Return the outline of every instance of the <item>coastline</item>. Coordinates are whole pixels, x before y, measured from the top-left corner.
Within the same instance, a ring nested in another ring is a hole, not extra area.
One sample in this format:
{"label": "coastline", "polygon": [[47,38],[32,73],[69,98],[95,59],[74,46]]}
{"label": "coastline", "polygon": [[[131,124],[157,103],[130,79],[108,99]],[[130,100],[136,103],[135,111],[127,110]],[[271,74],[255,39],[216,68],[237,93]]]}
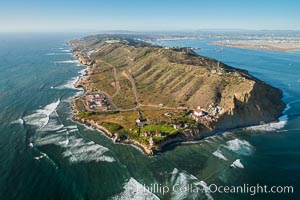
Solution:
{"label": "coastline", "polygon": [[[81,58],[79,53],[74,53],[73,48],[71,51],[75,57],[83,67],[86,67],[85,71],[86,72],[81,74],[77,81],[73,83],[74,87],[77,88],[81,88],[83,89],[83,93],[79,96],[74,97],[71,101],[71,108],[73,111],[73,115],[72,119],[77,122],[85,125],[89,127],[94,128],[98,130],[103,134],[109,138],[115,143],[117,143],[127,145],[131,145],[140,150],[148,156],[153,156],[160,152],[164,152],[169,146],[185,143],[186,144],[191,144],[195,142],[196,141],[200,141],[207,137],[214,135],[214,133],[210,132],[207,133],[210,134],[205,137],[197,138],[181,138],[177,137],[164,141],[162,145],[160,143],[159,148],[159,150],[154,150],[145,145],[138,142],[129,138],[125,140],[120,140],[117,135],[117,134],[111,132],[106,128],[105,127],[100,125],[96,122],[92,120],[81,119],[75,115],[78,113],[78,109],[77,109],[75,104],[75,100],[81,96],[86,92],[86,88],[83,86],[78,84],[82,79],[84,76],[88,76],[88,71],[91,66],[90,65],[86,60],[85,60]],[[75,47],[71,44],[67,44],[73,47]]]}
{"label": "coastline", "polygon": [[[188,136],[183,133],[177,135],[173,138],[168,138],[170,139],[165,140],[158,144],[158,148],[150,148],[149,146],[142,144],[137,141],[130,138],[122,139],[118,137],[118,133],[114,133],[110,131],[106,128],[95,121],[82,118],[75,115],[79,112],[75,104],[75,100],[86,93],[87,89],[83,85],[79,84],[83,77],[89,75],[89,70],[92,64],[91,61],[86,59],[86,56],[79,52],[74,52],[73,48],[75,44],[67,43],[73,47],[72,50],[73,55],[77,58],[81,65],[86,66],[85,74],[81,74],[81,77],[74,83],[74,87],[78,88],[82,88],[84,92],[79,96],[74,98],[71,103],[71,106],[74,114],[73,119],[78,122],[86,125],[90,127],[98,130],[106,136],[112,139],[114,143],[118,143],[126,145],[131,145],[143,151],[146,155],[151,156],[158,154],[156,153],[164,152],[170,146],[181,144],[191,144],[200,142],[204,139],[208,137],[213,136],[217,134],[221,134],[228,131],[240,129],[245,128],[251,126],[260,125],[258,124],[254,124],[247,126],[222,129],[208,130],[201,130],[203,131],[198,130],[197,136],[193,134]],[[271,123],[273,122],[268,122]]]}
{"label": "coastline", "polygon": [[218,40],[220,41],[215,41],[211,43],[218,46],[237,48],[239,49],[258,50],[265,50],[281,52],[300,51],[300,43],[295,41],[284,41],[286,42],[281,41],[257,40]]}
{"label": "coastline", "polygon": [[[146,154],[146,155],[151,156],[155,155],[152,149],[143,144],[137,142],[137,141],[129,139],[123,140],[119,139],[117,134],[111,132],[106,128],[105,127],[98,124],[97,122],[80,118],[75,115],[78,113],[78,109],[77,109],[75,104],[75,100],[81,96],[87,91],[85,87],[81,85],[77,85],[82,79],[84,76],[88,76],[88,71],[91,66],[90,65],[87,61],[81,58],[79,53],[74,53],[73,49],[71,49],[71,51],[74,56],[85,69],[84,72],[86,73],[82,73],[79,77],[73,84],[74,87],[83,89],[83,93],[79,96],[75,96],[70,102],[72,111],[73,111],[73,115],[72,119],[77,122],[85,125],[89,127],[94,128],[98,130],[103,134],[109,138],[115,143],[118,143],[126,145],[132,145],[137,148],[139,149]],[[72,47],[74,47],[72,44],[66,43]]]}

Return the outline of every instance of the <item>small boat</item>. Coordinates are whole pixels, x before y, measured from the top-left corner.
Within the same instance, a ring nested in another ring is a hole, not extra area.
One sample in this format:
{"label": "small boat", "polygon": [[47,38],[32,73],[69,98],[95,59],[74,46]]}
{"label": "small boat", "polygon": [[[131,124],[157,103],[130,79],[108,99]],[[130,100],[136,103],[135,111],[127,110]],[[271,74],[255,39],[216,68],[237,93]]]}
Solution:
{"label": "small boat", "polygon": [[33,143],[29,143],[28,146],[28,147],[33,148]]}

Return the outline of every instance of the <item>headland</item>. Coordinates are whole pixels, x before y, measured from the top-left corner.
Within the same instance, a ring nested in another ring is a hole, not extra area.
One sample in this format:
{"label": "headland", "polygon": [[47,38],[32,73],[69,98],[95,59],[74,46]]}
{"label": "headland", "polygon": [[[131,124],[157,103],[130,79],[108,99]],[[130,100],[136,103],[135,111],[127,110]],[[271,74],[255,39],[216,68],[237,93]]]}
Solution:
{"label": "headland", "polygon": [[143,149],[146,154],[151,155],[164,150],[167,145],[181,142],[199,140],[218,132],[276,121],[281,114],[285,106],[282,100],[282,92],[250,75],[247,71],[235,68],[213,59],[199,55],[190,48],[182,47],[163,47],[147,43],[135,35],[95,35],[76,40],[68,41],[72,48],[73,53],[82,64],[88,66],[87,73],[74,86],[84,88],[85,91],[83,95],[74,99],[72,105],[75,114],[74,119],[78,121],[101,130],[116,142],[135,145]]}

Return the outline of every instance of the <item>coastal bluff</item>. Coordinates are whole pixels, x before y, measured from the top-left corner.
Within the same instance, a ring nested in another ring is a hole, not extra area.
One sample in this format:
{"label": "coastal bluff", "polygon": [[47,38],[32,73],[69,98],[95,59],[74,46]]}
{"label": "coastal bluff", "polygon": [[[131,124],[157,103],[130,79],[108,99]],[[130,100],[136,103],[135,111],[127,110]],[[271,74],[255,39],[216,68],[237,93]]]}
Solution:
{"label": "coastal bluff", "polygon": [[144,36],[128,35],[94,35],[80,39],[68,41],[68,45],[72,45],[74,54],[82,64],[88,66],[86,75],[75,85],[85,89],[85,93],[74,100],[72,104],[76,114],[75,119],[82,122],[86,121],[95,123],[95,127],[105,127],[106,132],[117,141],[125,143],[130,143],[140,147],[148,154],[155,152],[162,151],[164,147],[172,143],[201,139],[216,132],[273,122],[277,120],[285,107],[280,90],[252,76],[245,70],[234,68],[214,59],[199,55],[190,48],[186,47],[163,47],[145,42]]}

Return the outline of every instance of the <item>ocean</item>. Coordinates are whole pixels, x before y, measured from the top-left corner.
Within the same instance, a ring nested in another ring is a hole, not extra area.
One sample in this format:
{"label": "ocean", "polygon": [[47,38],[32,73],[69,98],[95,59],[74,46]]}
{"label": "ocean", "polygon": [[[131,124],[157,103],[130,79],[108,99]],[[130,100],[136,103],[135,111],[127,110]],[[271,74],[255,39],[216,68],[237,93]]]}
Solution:
{"label": "ocean", "polygon": [[[300,199],[300,172],[300,55],[300,51],[282,52],[251,50],[220,47],[211,44],[212,39],[157,41],[158,44],[165,46],[185,46],[202,48],[196,53],[214,58],[234,67],[248,70],[250,74],[282,90],[284,95],[283,100],[288,105],[279,122],[247,128],[215,135],[195,144],[177,145],[170,146],[167,152],[148,158],[138,149],[130,145],[115,144],[100,132],[73,121],[70,100],[84,92],[73,87],[73,83],[84,73],[84,66],[80,65],[70,51],[70,47],[66,45],[66,40],[82,36],[71,34],[19,34],[0,34],[0,175],[0,199],[104,199],[270,199]],[[208,187],[213,184],[223,186],[257,185],[278,186],[293,186],[294,194],[228,194],[208,191]],[[179,188],[179,186],[189,186],[200,190],[192,192],[186,188]],[[170,188],[164,195],[158,188]]]}

